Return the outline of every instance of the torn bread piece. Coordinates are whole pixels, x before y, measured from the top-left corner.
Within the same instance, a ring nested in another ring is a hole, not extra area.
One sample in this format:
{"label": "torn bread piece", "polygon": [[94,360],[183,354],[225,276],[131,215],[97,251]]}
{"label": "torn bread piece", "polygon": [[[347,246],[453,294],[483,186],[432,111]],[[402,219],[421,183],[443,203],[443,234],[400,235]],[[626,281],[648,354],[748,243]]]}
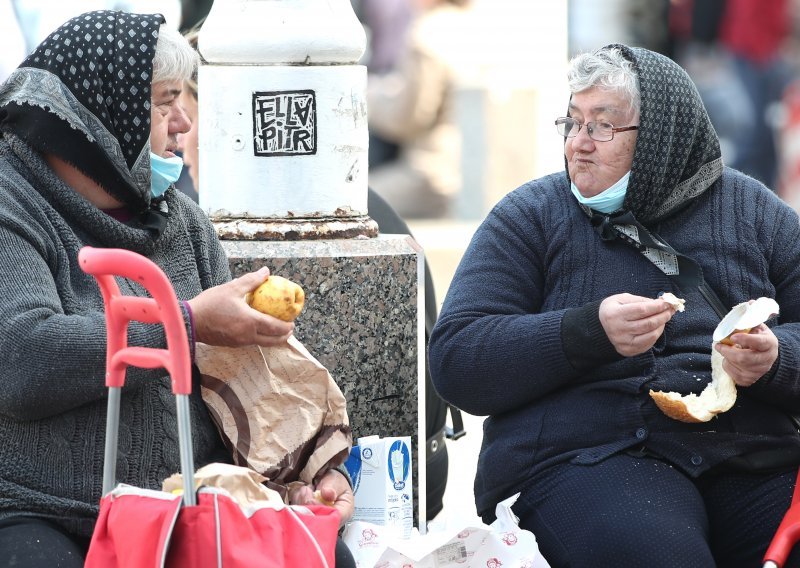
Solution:
{"label": "torn bread piece", "polygon": [[693,393],[685,395],[675,392],[667,392],[650,390],[650,395],[664,414],[679,421],[693,423],[710,421],[714,416],[730,409],[736,401],[737,393],[735,383],[722,366],[723,358],[721,354],[712,348],[711,360],[712,366],[712,380],[699,395]]}
{"label": "torn bread piece", "polygon": [[685,299],[679,298],[670,292],[665,292],[660,295],[659,298],[669,303],[676,311],[683,312],[685,309]]}
{"label": "torn bread piece", "polygon": [[779,306],[775,300],[765,297],[761,297],[756,300],[741,303],[734,307],[717,326],[712,337],[713,341],[730,345],[734,345],[730,337],[736,333],[748,333],[755,327],[765,322],[771,317],[779,313]]}
{"label": "torn bread piece", "polygon": [[736,386],[733,380],[723,368],[724,357],[714,348],[714,343],[722,342],[735,333],[745,333],[765,322],[771,317],[779,313],[779,305],[771,298],[760,298],[757,300],[743,303],[736,306],[726,315],[714,331],[711,354],[712,380],[699,395],[693,393],[685,395],[675,392],[667,392],[650,390],[649,394],[659,408],[669,417],[684,422],[707,422],[717,415],[730,409],[736,401],[737,393]]}

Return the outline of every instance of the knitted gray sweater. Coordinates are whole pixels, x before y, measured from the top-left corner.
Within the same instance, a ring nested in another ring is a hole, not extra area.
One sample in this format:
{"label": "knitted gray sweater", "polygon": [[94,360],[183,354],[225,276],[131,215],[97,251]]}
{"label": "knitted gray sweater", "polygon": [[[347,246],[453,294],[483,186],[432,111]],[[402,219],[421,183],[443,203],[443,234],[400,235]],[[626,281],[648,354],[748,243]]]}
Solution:
{"label": "knitted gray sweater", "polygon": [[[148,256],[167,273],[180,299],[190,299],[205,289],[230,279],[227,261],[207,217],[192,201],[174,190],[167,191],[168,223],[158,240],[134,221],[125,225],[99,210],[59,180],[36,153],[13,136],[0,137],[0,320],[3,330],[0,343],[0,518],[22,513],[52,519],[76,534],[91,534],[101,493],[107,391],[104,385],[106,333],[102,301],[96,282],[78,267],[77,256],[82,245],[127,248]],[[117,479],[139,487],[160,488],[162,479],[180,470],[174,399],[164,370],[130,369],[123,389]],[[227,453],[196,390],[191,403],[194,456],[197,464],[226,459]],[[130,344],[165,348],[165,338],[160,326],[130,324]],[[144,295],[143,289],[126,281],[120,282],[122,293]]]}

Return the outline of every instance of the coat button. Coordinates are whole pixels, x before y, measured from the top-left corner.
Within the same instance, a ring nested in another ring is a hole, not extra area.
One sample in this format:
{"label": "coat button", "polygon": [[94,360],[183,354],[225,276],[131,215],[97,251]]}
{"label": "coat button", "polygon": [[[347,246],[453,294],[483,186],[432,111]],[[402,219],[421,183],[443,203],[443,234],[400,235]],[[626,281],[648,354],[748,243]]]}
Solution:
{"label": "coat button", "polygon": [[642,439],[646,438],[647,434],[647,430],[644,428],[640,428],[638,429],[637,429],[635,434],[638,439]]}
{"label": "coat button", "polygon": [[691,463],[696,466],[698,466],[702,464],[703,463],[703,459],[700,455],[696,455],[691,457]]}

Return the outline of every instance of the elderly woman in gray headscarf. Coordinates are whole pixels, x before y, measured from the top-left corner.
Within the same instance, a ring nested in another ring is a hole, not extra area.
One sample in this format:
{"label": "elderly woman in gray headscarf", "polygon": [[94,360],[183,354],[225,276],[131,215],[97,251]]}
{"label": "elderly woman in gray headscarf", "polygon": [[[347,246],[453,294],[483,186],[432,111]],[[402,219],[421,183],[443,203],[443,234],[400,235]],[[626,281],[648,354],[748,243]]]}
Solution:
{"label": "elderly woman in gray headscarf", "polygon": [[[789,504],[800,459],[800,437],[792,416],[800,412],[800,227],[797,214],[760,183],[722,164],[718,139],[695,88],[685,71],[667,58],[644,49],[613,45],[573,58],[569,73],[571,95],[565,116],[554,121],[564,146],[566,170],[529,182],[506,196],[479,227],[457,270],[431,338],[429,354],[433,382],[444,398],[470,413],[487,416],[475,487],[478,512],[489,521],[498,502],[520,492],[514,508],[523,527],[532,530],[551,566],[735,567],[758,566]],[[703,415],[666,415],[650,395],[650,390],[698,395],[714,379],[738,390],[738,398]],[[781,313],[750,332],[733,334],[734,346],[712,343],[713,331],[730,307],[761,297],[776,299]],[[675,313],[679,304],[659,298],[665,291],[685,300],[685,312]],[[721,362],[712,373],[712,352]]]}
{"label": "elderly woman in gray headscarf", "polygon": [[[96,519],[101,492],[106,405],[105,372],[106,335],[103,304],[96,281],[78,268],[77,255],[82,246],[126,248],[151,258],[168,275],[181,303],[189,338],[213,345],[275,345],[286,341],[294,326],[249,308],[243,298],[269,276],[266,268],[231,281],[227,258],[208,219],[195,203],[173,188],[182,165],[175,153],[177,135],[189,129],[189,121],[177,101],[184,83],[197,66],[197,54],[179,33],[163,24],[162,16],[103,11],[74,17],[50,35],[0,87],[0,327],[0,548],[3,559],[17,566],[80,567]],[[145,488],[160,489],[162,480],[180,469],[175,404],[165,370],[130,369],[122,400],[118,481]],[[231,459],[195,387],[191,397],[192,435],[196,465]],[[331,470],[317,487],[346,514],[352,511],[352,492],[343,474]],[[165,348],[162,327],[132,323],[129,330],[129,344]],[[125,295],[145,295],[143,288],[121,283]]]}

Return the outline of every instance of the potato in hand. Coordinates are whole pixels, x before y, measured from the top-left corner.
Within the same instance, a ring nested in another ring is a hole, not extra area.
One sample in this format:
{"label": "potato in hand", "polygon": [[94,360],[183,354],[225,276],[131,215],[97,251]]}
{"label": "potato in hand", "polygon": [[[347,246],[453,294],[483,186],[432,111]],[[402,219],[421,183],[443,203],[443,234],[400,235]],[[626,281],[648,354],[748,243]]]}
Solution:
{"label": "potato in hand", "polygon": [[300,314],[304,306],[305,295],[301,286],[283,277],[271,275],[268,279],[246,296],[247,303],[256,310],[284,321],[291,322]]}

